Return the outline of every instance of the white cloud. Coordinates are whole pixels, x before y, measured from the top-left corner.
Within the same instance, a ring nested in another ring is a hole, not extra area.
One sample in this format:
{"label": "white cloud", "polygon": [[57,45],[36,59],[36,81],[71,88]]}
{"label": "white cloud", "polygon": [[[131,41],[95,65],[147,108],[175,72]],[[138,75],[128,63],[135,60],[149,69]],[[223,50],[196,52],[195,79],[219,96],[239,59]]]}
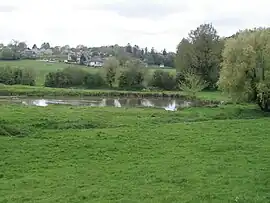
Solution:
{"label": "white cloud", "polygon": [[241,29],[262,26],[269,26],[270,16],[268,9],[270,5],[270,1],[264,0],[250,1],[252,0],[239,0],[235,1],[231,0],[224,1],[216,0],[192,0],[184,2],[177,0],[137,0],[136,4],[131,0],[78,0],[74,1],[68,0],[49,0],[45,1],[41,0],[11,0],[7,1],[0,1],[0,24],[1,28],[0,37],[0,41],[7,43],[12,39],[26,41],[30,46],[35,43],[39,45],[44,41],[48,41],[53,45],[60,45],[69,44],[72,46],[79,44],[84,44],[90,46],[94,46],[116,44],[124,45],[128,43],[136,44],[142,47],[148,46],[149,48],[153,46],[160,51],[163,48],[174,51],[177,44],[183,37],[187,36],[188,32],[203,23],[213,22],[220,35],[230,35]]}

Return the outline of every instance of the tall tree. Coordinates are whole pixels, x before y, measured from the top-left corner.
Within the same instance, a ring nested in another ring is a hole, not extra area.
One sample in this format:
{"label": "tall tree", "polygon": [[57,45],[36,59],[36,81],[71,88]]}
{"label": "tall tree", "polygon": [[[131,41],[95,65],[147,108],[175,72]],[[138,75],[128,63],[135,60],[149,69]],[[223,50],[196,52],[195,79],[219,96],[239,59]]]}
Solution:
{"label": "tall tree", "polygon": [[50,49],[50,44],[48,42],[44,42],[41,46],[41,49]]}
{"label": "tall tree", "polygon": [[56,46],[52,48],[53,54],[54,55],[59,55],[61,52],[61,47],[60,46]]}
{"label": "tall tree", "polygon": [[136,45],[133,47],[133,51],[132,52],[134,57],[138,57],[139,55],[139,47],[140,46]]}
{"label": "tall tree", "polygon": [[27,48],[27,44],[24,42],[20,42],[19,41],[18,46],[19,51],[22,51],[26,49]]}
{"label": "tall tree", "polygon": [[126,52],[131,53],[132,53],[132,47],[129,42],[126,47]]}
{"label": "tall tree", "polygon": [[176,66],[177,72],[182,73],[186,72],[188,70],[195,69],[197,64],[193,63],[196,61],[192,58],[194,57],[194,52],[193,54],[194,49],[192,45],[192,43],[190,43],[188,39],[184,38],[183,38],[177,47],[176,60]]}
{"label": "tall tree", "polygon": [[153,55],[156,53],[154,47],[152,47],[151,50],[150,54],[151,53]]}
{"label": "tall tree", "polygon": [[70,51],[70,46],[68,45],[66,45],[62,47],[61,46],[60,51],[63,53],[68,53],[69,49]]}
{"label": "tall tree", "polygon": [[148,48],[146,46],[144,50],[145,54],[148,54]]}
{"label": "tall tree", "polygon": [[32,47],[32,49],[37,49],[38,48],[36,44],[35,43]]}
{"label": "tall tree", "polygon": [[210,24],[203,24],[193,30],[189,34],[188,39],[183,39],[178,47],[177,54],[177,60],[179,67],[177,68],[181,69],[185,68],[188,69],[192,68],[196,74],[201,75],[202,79],[208,82],[210,88],[216,87],[216,83],[218,79],[219,75],[220,66],[221,58],[221,54],[223,47],[219,37],[215,28]]}
{"label": "tall tree", "polygon": [[192,30],[189,34],[189,37],[192,44],[195,56],[197,73],[201,75],[204,80],[208,81],[211,86],[215,86],[215,85],[218,80],[219,71],[220,67],[220,56],[222,51],[222,47],[220,47],[220,44],[219,37],[216,30],[213,26],[212,24],[201,24],[196,30]]}
{"label": "tall tree", "polygon": [[222,55],[223,59],[222,66],[218,83],[221,90],[227,93],[235,100],[254,101],[256,100],[263,111],[270,111],[270,28],[266,29],[261,29],[247,30],[240,32],[234,37],[226,40],[224,50]]}
{"label": "tall tree", "polygon": [[175,53],[169,52],[164,59],[164,64],[165,66],[175,68]]}
{"label": "tall tree", "polygon": [[115,82],[116,74],[116,72],[119,66],[119,63],[117,59],[113,57],[108,59],[107,59],[104,64],[104,66],[106,77],[107,84],[111,87],[112,87],[114,82]]}
{"label": "tall tree", "polygon": [[163,56],[166,56],[167,54],[167,52],[165,48],[162,52]]}

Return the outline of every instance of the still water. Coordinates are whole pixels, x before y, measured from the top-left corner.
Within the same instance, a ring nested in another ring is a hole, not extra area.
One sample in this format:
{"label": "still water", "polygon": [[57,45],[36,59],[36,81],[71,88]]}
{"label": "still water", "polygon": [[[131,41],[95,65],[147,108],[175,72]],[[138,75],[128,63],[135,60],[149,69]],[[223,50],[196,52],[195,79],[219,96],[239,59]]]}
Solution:
{"label": "still water", "polygon": [[194,106],[202,106],[203,104],[198,101],[185,101],[180,99],[164,98],[124,98],[102,97],[91,97],[77,98],[73,97],[69,98],[70,97],[46,98],[35,98],[29,97],[31,98],[9,97],[0,97],[0,103],[16,103],[24,105],[31,105],[45,107],[49,105],[64,105],[83,106],[104,107],[106,106],[119,108],[123,107],[127,108],[138,107],[143,107],[160,108],[171,111],[175,111],[178,109]]}

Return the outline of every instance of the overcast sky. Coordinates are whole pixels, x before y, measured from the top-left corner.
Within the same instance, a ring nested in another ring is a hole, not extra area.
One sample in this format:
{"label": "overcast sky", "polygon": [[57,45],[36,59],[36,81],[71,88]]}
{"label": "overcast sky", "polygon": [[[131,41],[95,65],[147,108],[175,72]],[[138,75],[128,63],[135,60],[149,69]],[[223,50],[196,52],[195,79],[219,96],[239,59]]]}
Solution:
{"label": "overcast sky", "polygon": [[270,0],[264,0],[191,0],[187,1],[177,0],[45,0],[0,0],[0,41],[6,43],[10,42],[13,39],[24,41],[31,46],[35,43],[39,46],[43,41],[50,42],[52,46],[68,44],[74,46],[81,44],[89,46],[95,46],[116,44],[125,45],[129,42],[133,45],[137,44],[141,47],[154,47],[158,50],[165,48],[170,51],[174,51],[181,38],[185,37],[191,29],[195,29],[199,24],[212,22],[220,35],[225,36],[231,35],[240,29],[262,26],[269,26],[270,22]]}

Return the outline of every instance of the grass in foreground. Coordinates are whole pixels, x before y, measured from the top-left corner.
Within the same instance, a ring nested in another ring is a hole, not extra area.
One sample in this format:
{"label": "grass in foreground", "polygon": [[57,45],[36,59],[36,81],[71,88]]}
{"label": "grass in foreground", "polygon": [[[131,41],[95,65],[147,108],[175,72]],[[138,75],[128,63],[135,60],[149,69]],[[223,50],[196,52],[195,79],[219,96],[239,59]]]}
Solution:
{"label": "grass in foreground", "polygon": [[39,107],[27,107],[12,105],[0,105],[0,133],[11,136],[0,136],[1,145],[0,150],[0,202],[64,202],[80,203],[85,202],[187,202],[243,202],[270,202],[270,154],[270,138],[268,130],[269,118],[263,113],[251,106],[226,106],[219,108],[192,108],[177,112],[167,112],[154,109],[132,109],[50,106],[45,108]]}

